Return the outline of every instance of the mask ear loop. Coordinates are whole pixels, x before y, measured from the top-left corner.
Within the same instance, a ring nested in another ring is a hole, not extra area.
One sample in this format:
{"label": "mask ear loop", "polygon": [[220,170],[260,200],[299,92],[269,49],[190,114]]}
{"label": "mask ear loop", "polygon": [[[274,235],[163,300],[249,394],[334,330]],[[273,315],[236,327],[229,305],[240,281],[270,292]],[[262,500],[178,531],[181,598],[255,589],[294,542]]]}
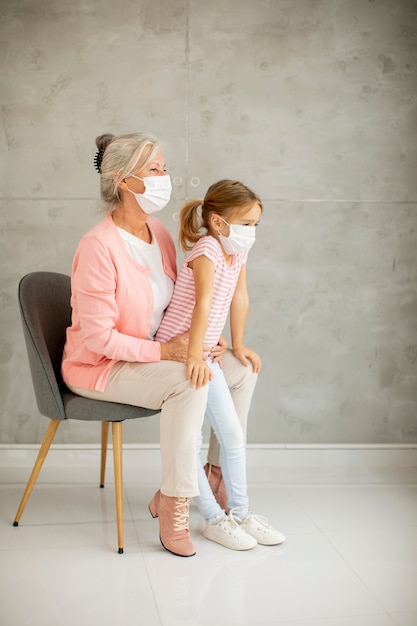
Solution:
{"label": "mask ear loop", "polygon": [[219,218],[222,219],[220,215],[216,214],[213,214],[212,217],[212,226],[219,236],[221,234],[220,231],[221,226],[216,224],[215,222],[218,221]]}
{"label": "mask ear loop", "polygon": [[[229,237],[231,231],[231,227],[230,225],[222,216],[218,215],[218,216],[222,222],[228,226],[229,230],[229,234],[227,235],[221,235],[224,237]],[[220,230],[220,226],[218,232],[220,234],[221,234]]]}

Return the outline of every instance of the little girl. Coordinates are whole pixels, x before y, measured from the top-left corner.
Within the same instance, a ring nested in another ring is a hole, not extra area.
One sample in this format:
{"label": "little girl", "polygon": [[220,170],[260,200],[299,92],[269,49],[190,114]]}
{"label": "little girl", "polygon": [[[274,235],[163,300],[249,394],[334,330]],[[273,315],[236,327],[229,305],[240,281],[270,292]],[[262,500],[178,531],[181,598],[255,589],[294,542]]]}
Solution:
{"label": "little girl", "polygon": [[189,345],[187,361],[187,374],[192,386],[197,388],[209,383],[208,402],[206,416],[220,444],[221,469],[226,487],[228,515],[214,496],[200,458],[202,435],[198,444],[197,453],[198,480],[200,495],[194,499],[207,524],[203,532],[205,537],[231,549],[242,550],[253,548],[256,544],[275,545],[284,541],[285,537],[270,526],[265,518],[252,514],[249,509],[246,481],[245,435],[219,362],[202,359],[203,345],[214,346],[218,343],[229,313],[233,355],[246,366],[251,365],[257,374],[261,368],[261,359],[254,351],[243,344],[245,326],[249,303],[246,281],[246,263],[249,251],[255,240],[255,227],[259,222],[263,207],[257,195],[242,183],[230,180],[223,180],[211,185],[203,200],[189,200],[180,211],[179,243],[183,250],[191,250],[178,276],[173,295],[156,336],[157,341],[165,342],[175,335],[189,331]]}

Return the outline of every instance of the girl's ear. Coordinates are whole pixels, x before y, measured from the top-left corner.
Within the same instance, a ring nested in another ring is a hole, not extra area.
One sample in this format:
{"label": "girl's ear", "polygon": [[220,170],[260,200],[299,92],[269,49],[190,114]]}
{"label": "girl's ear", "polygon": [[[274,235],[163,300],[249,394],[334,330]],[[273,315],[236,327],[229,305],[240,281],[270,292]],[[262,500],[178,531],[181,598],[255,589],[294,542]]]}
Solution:
{"label": "girl's ear", "polygon": [[219,215],[213,213],[210,217],[210,222],[213,229],[217,231],[220,229],[222,222],[222,220]]}

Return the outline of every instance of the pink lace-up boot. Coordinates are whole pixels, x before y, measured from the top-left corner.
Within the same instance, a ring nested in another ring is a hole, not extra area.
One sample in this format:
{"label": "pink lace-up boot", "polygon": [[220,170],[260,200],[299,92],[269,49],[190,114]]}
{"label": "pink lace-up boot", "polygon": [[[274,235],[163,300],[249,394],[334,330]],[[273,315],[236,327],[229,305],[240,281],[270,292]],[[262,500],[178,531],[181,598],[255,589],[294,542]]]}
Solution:
{"label": "pink lace-up boot", "polygon": [[149,504],[149,509],[153,518],[159,517],[160,535],[160,540],[163,547],[168,551],[176,555],[184,557],[193,556],[196,552],[192,542],[188,526],[189,512],[189,498],[181,497],[170,497],[163,494],[158,490]]}

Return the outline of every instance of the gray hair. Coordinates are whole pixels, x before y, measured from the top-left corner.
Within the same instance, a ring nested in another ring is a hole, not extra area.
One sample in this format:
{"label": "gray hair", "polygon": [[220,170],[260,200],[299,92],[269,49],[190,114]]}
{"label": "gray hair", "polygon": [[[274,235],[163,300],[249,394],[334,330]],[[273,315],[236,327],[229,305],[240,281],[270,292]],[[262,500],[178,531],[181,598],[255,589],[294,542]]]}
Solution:
{"label": "gray hair", "polygon": [[[160,140],[152,134],[147,132],[139,132],[118,136],[107,133],[96,138],[96,144],[99,151],[103,153],[100,169],[100,184],[101,196],[106,204],[105,210],[109,213],[113,210],[114,206],[120,199],[118,185],[126,177],[146,167],[160,147]],[[149,145],[150,149],[146,150]]]}

